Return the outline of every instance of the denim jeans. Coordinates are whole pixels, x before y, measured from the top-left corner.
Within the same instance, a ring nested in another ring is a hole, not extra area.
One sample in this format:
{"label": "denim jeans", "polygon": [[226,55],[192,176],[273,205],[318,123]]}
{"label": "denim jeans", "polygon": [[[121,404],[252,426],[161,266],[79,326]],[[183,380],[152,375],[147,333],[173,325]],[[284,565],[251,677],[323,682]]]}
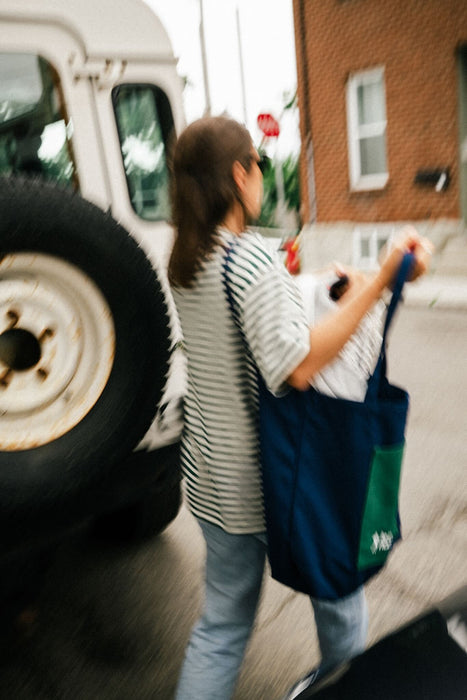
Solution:
{"label": "denim jeans", "polygon": [[[254,620],[261,588],[266,554],[266,533],[247,535],[233,535],[210,523],[198,520],[207,545],[205,600],[202,615],[192,631],[176,693],[176,700],[229,700],[232,696]],[[324,601],[312,599],[321,653],[321,670],[327,671],[364,650],[367,632],[368,616],[363,588],[337,601]]]}

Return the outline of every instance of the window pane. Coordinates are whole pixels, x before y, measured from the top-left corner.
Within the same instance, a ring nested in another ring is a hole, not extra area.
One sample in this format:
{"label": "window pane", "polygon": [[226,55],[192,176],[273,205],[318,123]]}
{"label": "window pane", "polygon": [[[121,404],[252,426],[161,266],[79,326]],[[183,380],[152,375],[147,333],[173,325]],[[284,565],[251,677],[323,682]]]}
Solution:
{"label": "window pane", "polygon": [[10,121],[33,109],[40,99],[42,94],[42,83],[39,65],[39,57],[32,54],[0,54],[0,124]]}
{"label": "window pane", "polygon": [[58,75],[49,63],[35,54],[25,54],[5,53],[0,55],[0,174],[8,175],[33,174],[70,186],[76,186],[76,172],[72,156]]}
{"label": "window pane", "polygon": [[114,90],[113,97],[123,159],[130,199],[135,212],[142,218],[148,220],[167,220],[170,214],[169,197],[169,176],[166,156],[167,142],[173,129],[172,115],[167,98],[163,92],[154,86],[133,86],[125,85]]}
{"label": "window pane", "polygon": [[360,140],[360,151],[361,175],[370,175],[384,173],[386,172],[385,134],[382,135],[363,139]]}
{"label": "window pane", "polygon": [[357,89],[358,111],[358,121],[359,125],[370,124],[376,122],[386,121],[383,84],[380,79],[378,82],[373,82],[360,84]]}

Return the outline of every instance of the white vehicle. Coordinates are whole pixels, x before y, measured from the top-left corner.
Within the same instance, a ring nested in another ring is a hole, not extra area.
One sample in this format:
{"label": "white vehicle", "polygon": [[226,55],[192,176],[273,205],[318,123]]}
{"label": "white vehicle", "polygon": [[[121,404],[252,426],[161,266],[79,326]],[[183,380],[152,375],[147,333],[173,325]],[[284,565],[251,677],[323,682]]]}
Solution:
{"label": "white vehicle", "polygon": [[179,405],[182,386],[174,371],[177,325],[164,273],[170,248],[168,154],[173,137],[183,125],[182,83],[168,36],[158,18],[142,0],[0,0],[0,486],[1,550],[8,551],[29,538],[56,533],[84,518],[97,516],[101,526],[125,534],[158,532],[176,515],[180,501],[178,442],[181,424]]}

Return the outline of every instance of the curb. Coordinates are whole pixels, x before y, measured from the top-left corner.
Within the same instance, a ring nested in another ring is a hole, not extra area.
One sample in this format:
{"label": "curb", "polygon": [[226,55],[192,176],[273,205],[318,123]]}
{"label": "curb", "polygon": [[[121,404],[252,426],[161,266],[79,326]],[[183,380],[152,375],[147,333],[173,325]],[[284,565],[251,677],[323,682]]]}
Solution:
{"label": "curb", "polygon": [[445,277],[436,275],[407,285],[404,291],[405,305],[413,307],[422,307],[440,309],[467,310],[467,278],[458,276],[447,276]]}

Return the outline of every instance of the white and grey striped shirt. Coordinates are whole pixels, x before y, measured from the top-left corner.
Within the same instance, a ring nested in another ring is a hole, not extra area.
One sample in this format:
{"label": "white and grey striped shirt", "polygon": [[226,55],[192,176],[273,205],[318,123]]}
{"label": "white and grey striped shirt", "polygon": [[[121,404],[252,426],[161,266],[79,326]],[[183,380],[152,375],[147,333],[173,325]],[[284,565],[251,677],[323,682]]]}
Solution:
{"label": "white and grey striped shirt", "polygon": [[[213,523],[234,534],[260,532],[265,530],[259,461],[258,424],[258,399],[254,366],[229,306],[224,281],[228,280],[234,305],[242,331],[258,368],[271,391],[278,392],[287,377],[306,355],[309,349],[309,329],[300,297],[293,281],[277,255],[271,253],[259,234],[245,233],[239,237],[223,229],[219,232],[220,244],[198,274],[193,286],[187,289],[176,286],[173,290],[182,328],[187,357],[188,384],[185,402],[185,424],[182,442],[182,460],[186,484],[186,494],[191,510],[196,516]],[[226,249],[232,245],[232,252],[226,277],[223,271]]]}

